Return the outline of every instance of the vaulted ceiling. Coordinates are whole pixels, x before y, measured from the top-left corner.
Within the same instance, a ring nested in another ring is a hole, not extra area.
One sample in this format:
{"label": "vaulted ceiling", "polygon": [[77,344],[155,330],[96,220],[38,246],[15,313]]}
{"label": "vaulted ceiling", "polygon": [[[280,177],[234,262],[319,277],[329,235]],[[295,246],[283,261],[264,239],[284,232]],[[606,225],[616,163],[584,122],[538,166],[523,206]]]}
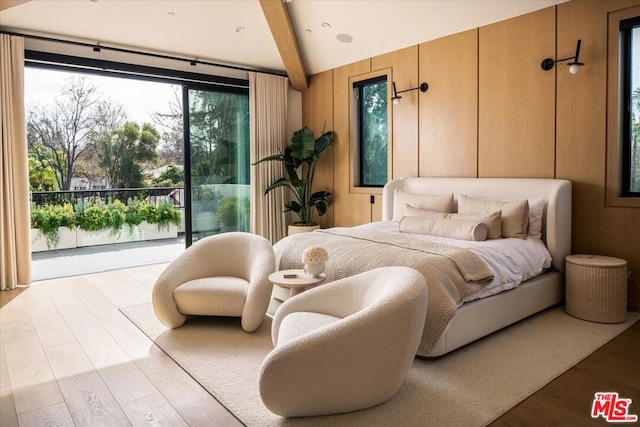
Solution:
{"label": "vaulted ceiling", "polygon": [[301,90],[306,88],[306,76],[342,65],[444,36],[495,22],[567,1],[561,0],[275,0],[0,0],[0,26],[2,30],[78,40],[134,49],[141,49],[264,71],[287,72],[294,88]]}

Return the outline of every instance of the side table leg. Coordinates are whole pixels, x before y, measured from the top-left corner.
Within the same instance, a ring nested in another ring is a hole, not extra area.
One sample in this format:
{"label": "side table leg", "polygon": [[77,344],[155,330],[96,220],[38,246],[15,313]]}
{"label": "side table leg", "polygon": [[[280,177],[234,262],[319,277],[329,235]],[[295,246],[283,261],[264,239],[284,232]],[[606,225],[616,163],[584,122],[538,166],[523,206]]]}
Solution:
{"label": "side table leg", "polygon": [[306,289],[303,287],[293,287],[291,288],[290,289],[290,297],[292,297],[301,293]]}

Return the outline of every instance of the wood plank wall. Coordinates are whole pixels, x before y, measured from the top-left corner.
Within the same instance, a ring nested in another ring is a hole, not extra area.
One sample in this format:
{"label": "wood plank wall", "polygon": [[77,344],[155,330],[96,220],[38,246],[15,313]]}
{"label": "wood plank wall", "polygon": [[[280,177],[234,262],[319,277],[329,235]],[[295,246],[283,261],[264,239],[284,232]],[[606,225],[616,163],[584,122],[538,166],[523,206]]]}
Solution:
{"label": "wood plank wall", "polygon": [[[378,200],[371,206],[369,195],[349,193],[349,147],[350,142],[349,78],[382,68],[390,67],[399,90],[427,82],[430,88],[426,93],[414,92],[404,94],[401,105],[393,107],[393,177],[413,176],[544,177],[564,178],[573,181],[573,253],[601,254],[626,259],[633,276],[640,280],[640,208],[605,206],[607,58],[607,29],[608,13],[640,4],[640,0],[573,0],[556,6],[333,69],[333,104],[310,109],[304,99],[317,93],[314,80],[303,94],[303,123],[319,123],[315,110],[332,111],[336,143],[333,154],[332,178],[326,177],[316,185],[334,190],[333,218],[324,226],[351,226],[379,219],[381,207]],[[570,74],[565,63],[558,64],[550,71],[543,71],[539,64],[545,57],[560,58],[573,56],[578,38],[582,40],[581,61],[586,64],[577,76]],[[630,286],[632,295],[639,301],[640,293]]]}

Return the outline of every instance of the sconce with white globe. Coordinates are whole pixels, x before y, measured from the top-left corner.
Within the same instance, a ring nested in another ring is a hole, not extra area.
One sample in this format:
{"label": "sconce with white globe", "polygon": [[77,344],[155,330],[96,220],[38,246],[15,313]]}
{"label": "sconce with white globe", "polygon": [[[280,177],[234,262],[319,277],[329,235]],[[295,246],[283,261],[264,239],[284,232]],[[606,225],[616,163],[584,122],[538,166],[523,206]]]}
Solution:
{"label": "sconce with white globe", "polygon": [[581,40],[579,39],[577,43],[575,56],[565,58],[557,60],[553,60],[552,58],[546,58],[542,61],[541,66],[543,70],[547,71],[552,69],[555,63],[573,60],[573,61],[567,64],[569,67],[569,72],[572,74],[576,74],[580,71],[581,67],[586,64],[579,62],[579,57],[581,45]]}

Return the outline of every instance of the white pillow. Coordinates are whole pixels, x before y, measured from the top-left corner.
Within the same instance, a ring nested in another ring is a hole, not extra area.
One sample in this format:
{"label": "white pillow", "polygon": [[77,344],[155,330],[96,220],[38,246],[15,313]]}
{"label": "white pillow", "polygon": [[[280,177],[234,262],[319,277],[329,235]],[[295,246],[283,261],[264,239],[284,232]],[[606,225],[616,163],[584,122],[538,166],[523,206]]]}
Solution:
{"label": "white pillow", "polygon": [[395,190],[393,204],[393,221],[399,222],[406,214],[405,205],[436,212],[443,212],[447,213],[451,212],[451,208],[453,200],[453,193],[436,195],[403,192],[400,190]]}
{"label": "white pillow", "polygon": [[399,231],[407,233],[422,234],[451,238],[461,240],[482,241],[487,238],[487,227],[485,223],[467,220],[441,219],[426,217],[420,217],[404,216],[399,223]]}
{"label": "white pillow", "polygon": [[541,238],[542,234],[542,221],[544,210],[545,198],[542,197],[538,198],[528,199],[529,209],[529,213],[528,218],[529,222],[528,229],[528,234],[536,237]]}
{"label": "white pillow", "polygon": [[458,198],[458,212],[465,214],[488,214],[500,210],[501,212],[501,231],[502,237],[507,237],[526,238],[528,226],[528,210],[529,212],[528,200],[508,201],[501,201],[472,198],[461,194]]}

